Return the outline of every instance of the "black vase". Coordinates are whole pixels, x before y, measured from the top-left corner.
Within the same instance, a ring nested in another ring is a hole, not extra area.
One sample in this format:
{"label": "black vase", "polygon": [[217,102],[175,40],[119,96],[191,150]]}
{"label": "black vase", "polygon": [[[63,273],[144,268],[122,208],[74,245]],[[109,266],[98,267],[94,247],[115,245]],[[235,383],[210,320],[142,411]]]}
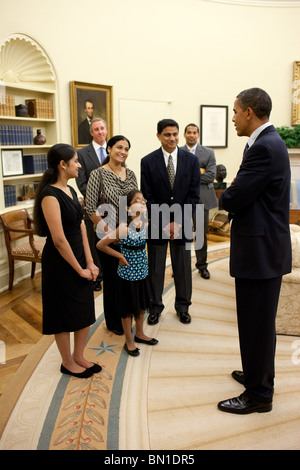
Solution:
{"label": "black vase", "polygon": [[27,105],[23,105],[21,104],[16,106],[15,105],[16,116],[19,117],[27,117],[28,113],[28,109]]}

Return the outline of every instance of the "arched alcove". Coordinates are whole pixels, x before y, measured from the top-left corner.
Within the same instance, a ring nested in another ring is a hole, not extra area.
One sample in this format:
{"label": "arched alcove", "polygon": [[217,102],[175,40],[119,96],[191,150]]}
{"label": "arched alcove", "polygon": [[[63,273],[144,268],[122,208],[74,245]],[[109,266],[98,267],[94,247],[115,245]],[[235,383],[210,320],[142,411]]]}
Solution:
{"label": "arched alcove", "polygon": [[14,33],[9,36],[1,46],[0,51],[0,80],[7,83],[24,84],[34,86],[41,85],[48,88],[56,89],[56,76],[54,68],[48,56],[42,47],[32,38],[24,34]]}
{"label": "arched alcove", "polygon": [[[0,46],[0,209],[1,213],[26,207],[31,215],[34,202],[34,192],[42,175],[47,163],[47,152],[51,146],[60,141],[57,79],[54,66],[44,48],[34,39],[27,35],[19,33],[11,33]],[[1,226],[0,229],[0,291],[5,290],[8,284],[8,272],[7,255]],[[15,266],[15,282],[29,276],[30,270],[29,263],[19,261]],[[46,143],[42,145],[37,144],[33,138],[40,132],[46,139]],[[21,107],[22,113],[18,112]]]}

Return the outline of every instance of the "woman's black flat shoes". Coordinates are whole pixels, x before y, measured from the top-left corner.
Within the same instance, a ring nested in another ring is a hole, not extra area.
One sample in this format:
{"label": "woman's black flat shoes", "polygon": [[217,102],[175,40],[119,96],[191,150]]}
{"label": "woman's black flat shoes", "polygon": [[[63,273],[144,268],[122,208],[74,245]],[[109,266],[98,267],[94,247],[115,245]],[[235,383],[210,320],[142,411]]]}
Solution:
{"label": "woman's black flat shoes", "polygon": [[129,350],[126,343],[124,345],[124,350],[130,355],[135,357],[139,355],[140,353],[138,348],[137,348],[134,350]]}
{"label": "woman's black flat shoes", "polygon": [[156,345],[158,342],[158,340],[154,338],[153,338],[150,340],[144,340],[139,338],[135,336],[134,339],[135,342],[145,344],[152,346]]}
{"label": "woman's black flat shoes", "polygon": [[90,369],[86,369],[86,370],[80,373],[74,373],[65,368],[62,364],[60,370],[63,374],[67,374],[78,378],[88,378],[92,376],[93,374],[93,373]]}

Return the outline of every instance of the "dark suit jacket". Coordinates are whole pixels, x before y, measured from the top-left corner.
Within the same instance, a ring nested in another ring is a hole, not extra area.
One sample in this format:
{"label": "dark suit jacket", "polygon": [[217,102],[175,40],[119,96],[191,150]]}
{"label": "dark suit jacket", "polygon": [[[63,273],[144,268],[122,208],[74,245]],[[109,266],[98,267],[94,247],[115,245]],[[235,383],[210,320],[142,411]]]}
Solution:
{"label": "dark suit jacket", "polygon": [[79,124],[78,129],[78,143],[82,145],[82,144],[86,145],[92,142],[93,138],[90,132],[90,125],[87,119],[87,118]]}
{"label": "dark suit jacket", "polygon": [[155,219],[155,215],[152,209],[154,204],[160,205],[165,204],[172,209],[171,220],[174,208],[170,207],[175,204],[179,205],[183,213],[182,220],[182,239],[177,242],[184,243],[190,238],[184,236],[192,226],[191,213],[183,210],[185,204],[189,205],[194,212],[197,203],[199,202],[200,186],[200,178],[199,163],[197,157],[182,149],[178,148],[178,154],[176,174],[173,190],[170,185],[167,171],[162,149],[160,148],[141,159],[141,189],[144,196],[147,200],[148,213],[151,220],[149,232],[149,242],[162,243],[167,242],[164,238],[163,231],[164,226],[170,221],[163,217],[159,217],[158,239],[153,239],[154,232],[151,226]]}
{"label": "dark suit jacket", "polygon": [[79,169],[78,178],[76,178],[76,183],[80,191],[85,198],[86,194],[86,190],[87,184],[91,171],[101,166],[99,159],[96,153],[92,144],[93,143],[81,149],[77,150],[78,159],[80,164],[81,164],[81,168]]}
{"label": "dark suit jacket", "polygon": [[273,126],[266,127],[245,154],[235,180],[220,196],[220,206],[227,211],[232,219],[231,232],[230,263],[230,272],[233,277],[253,279],[269,279],[281,276],[291,271],[291,246],[289,224],[290,181],[290,166],[288,153],[285,145]]}
{"label": "dark suit jacket", "polygon": [[[197,144],[195,151],[195,155],[199,158],[198,159],[200,167],[205,169],[205,173],[201,174],[200,200],[199,202],[204,205],[205,210],[209,210],[213,208],[218,206],[218,203],[214,188],[214,181],[216,174],[216,160],[215,155],[213,150],[207,147]],[[188,148],[186,145],[181,148],[189,152]]]}

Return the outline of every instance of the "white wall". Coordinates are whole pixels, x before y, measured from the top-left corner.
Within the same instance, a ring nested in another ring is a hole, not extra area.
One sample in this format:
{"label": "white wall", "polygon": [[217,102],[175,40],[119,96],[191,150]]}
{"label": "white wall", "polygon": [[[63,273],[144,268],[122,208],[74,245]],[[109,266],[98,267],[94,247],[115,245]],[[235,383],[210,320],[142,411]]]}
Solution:
{"label": "white wall", "polygon": [[[155,136],[156,122],[149,126],[149,102],[168,103],[169,114],[180,123],[180,145],[185,144],[182,136],[184,125],[191,121],[200,122],[200,104],[229,105],[228,149],[216,149],[217,163],[223,163],[227,168],[229,182],[234,177],[240,162],[245,139],[237,137],[231,122],[233,102],[237,93],[243,89],[256,86],[266,89],[272,97],[273,109],[271,120],[275,126],[291,125],[291,90],[293,61],[300,60],[299,8],[259,7],[217,3],[203,0],[91,0],[87,2],[80,0],[0,0],[0,15],[1,19],[0,44],[11,33],[24,33],[36,40],[45,50],[53,62],[59,81],[61,140],[71,144],[69,81],[77,81],[113,85],[114,134],[130,130],[128,137],[133,143],[127,165],[136,171],[139,178],[139,161],[142,156],[158,146]],[[140,105],[140,117],[121,114],[129,100],[136,100]]]}

